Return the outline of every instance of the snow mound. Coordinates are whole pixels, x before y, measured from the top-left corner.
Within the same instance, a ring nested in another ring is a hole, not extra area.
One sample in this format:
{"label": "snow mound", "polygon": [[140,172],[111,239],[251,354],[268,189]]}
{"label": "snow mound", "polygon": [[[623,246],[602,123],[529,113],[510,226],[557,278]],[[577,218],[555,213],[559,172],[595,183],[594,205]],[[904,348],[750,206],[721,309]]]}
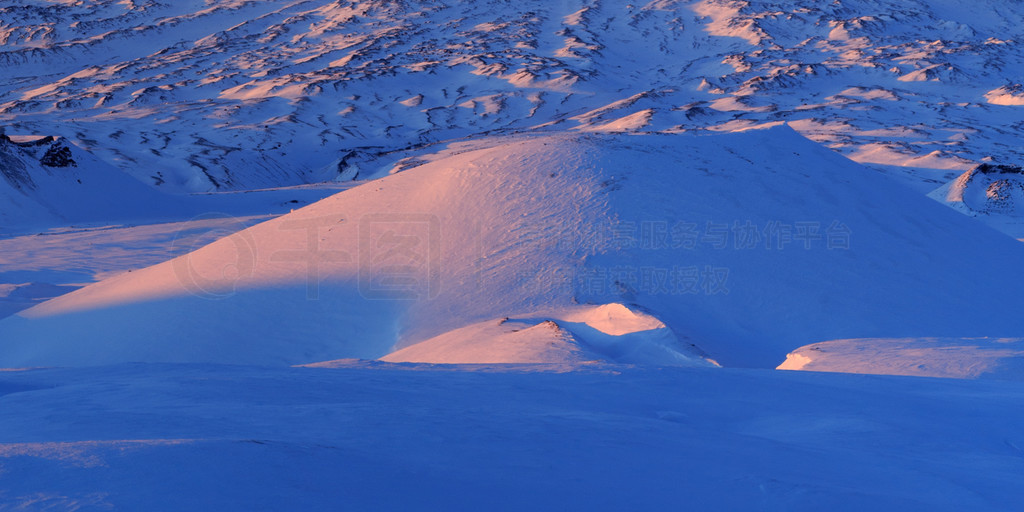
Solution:
{"label": "snow mound", "polygon": [[394,352],[380,359],[384,361],[447,364],[541,363],[580,364],[597,359],[583,348],[575,337],[556,323],[549,320],[534,324],[527,322],[501,319],[468,326]]}
{"label": "snow mound", "polygon": [[823,511],[1004,512],[1019,509],[1024,490],[1020,484],[1024,387],[1016,382],[910,379],[797,372],[632,368],[597,365],[569,373],[556,368],[488,365],[448,367],[349,360],[326,369],[227,365],[120,365],[91,368],[60,368],[0,373],[0,397],[4,418],[0,425],[0,461],[4,469],[0,510],[214,510],[221,512],[348,509],[380,511],[430,510],[674,510],[689,502],[695,510],[818,512]]}
{"label": "snow mound", "polygon": [[944,197],[946,203],[961,205],[961,209],[977,214],[1001,214],[1020,217],[1024,215],[1024,170],[1020,166],[981,164],[961,175],[955,180],[933,193],[933,197]]}
{"label": "snow mound", "polygon": [[1019,239],[1024,239],[1024,170],[1018,166],[985,163],[977,166],[929,194],[933,198],[968,216],[976,217],[992,227]]}
{"label": "snow mound", "polygon": [[[493,138],[462,144],[420,166],[349,189],[282,217],[251,227],[168,262],[113,277],[0,320],[0,366],[83,365],[124,361],[298,364],[347,358],[373,359],[456,330],[500,318],[552,320],[584,347],[604,357],[665,361],[669,353],[656,347],[684,347],[690,357],[705,355],[725,366],[774,367],[792,350],[818,340],[873,337],[1013,337],[1023,335],[1022,304],[1024,246],[832,152],[783,127],[719,135],[633,135],[558,133],[542,136]],[[615,336],[645,337],[643,354],[628,354]],[[609,305],[577,310],[574,318],[560,313],[589,305]]]}
{"label": "snow mound", "polygon": [[665,325],[655,317],[631,310],[622,304],[612,304],[603,305],[574,314],[569,317],[572,321],[585,324],[604,334],[612,336],[620,336],[637,332],[664,329]]}
{"label": "snow mound", "polygon": [[789,354],[786,360],[776,369],[787,370],[918,376],[967,379],[987,378],[1009,380],[1024,380],[1024,339],[1018,338],[1001,339],[981,338],[873,338],[861,339],[834,340],[805,346]]}
{"label": "snow mound", "polygon": [[1012,106],[1020,106],[1024,105],[1024,87],[1020,84],[1015,84],[1011,86],[1003,86],[986,93],[985,97],[988,102],[995,105]]}
{"label": "snow mound", "polygon": [[593,351],[603,355],[611,361],[643,364],[693,365],[703,363],[702,359],[695,358],[692,353],[693,349],[682,345],[670,328],[653,316],[617,303],[612,303],[595,307],[585,308],[566,314],[562,317],[563,324],[587,345]]}
{"label": "snow mound", "polygon": [[410,362],[443,364],[530,363],[582,364],[597,361],[688,366],[709,364],[694,354],[692,348],[681,345],[670,329],[654,317],[617,303],[598,306],[583,306],[562,311],[550,318],[538,317],[495,320],[459,329],[396,351],[380,359],[389,362]]}

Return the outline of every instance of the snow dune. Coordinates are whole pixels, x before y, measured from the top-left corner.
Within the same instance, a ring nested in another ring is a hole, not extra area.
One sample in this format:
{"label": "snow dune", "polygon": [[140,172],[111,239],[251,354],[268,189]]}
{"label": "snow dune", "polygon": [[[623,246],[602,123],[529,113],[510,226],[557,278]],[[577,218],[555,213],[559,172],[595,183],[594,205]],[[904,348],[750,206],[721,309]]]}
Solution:
{"label": "snow dune", "polygon": [[[424,165],[355,187],[162,264],[107,279],[0,321],[0,366],[85,365],[127,361],[298,364],[347,358],[379,358],[403,348],[394,358],[441,360],[587,360],[595,353],[603,359],[678,364],[680,355],[698,361],[705,356],[725,366],[776,367],[795,348],[822,340],[867,337],[1018,337],[1024,330],[1020,315],[1024,246],[805,139],[784,127],[715,136],[572,134],[487,139],[454,147]],[[528,324],[522,334],[498,333],[491,351],[469,346],[475,330],[492,335],[505,317]],[[619,334],[641,331],[648,349],[636,354]],[[605,326],[597,317],[574,318],[575,312],[616,312]]]}
{"label": "snow dune", "polygon": [[394,352],[380,359],[389,362],[419,362],[439,364],[504,364],[511,363],[575,365],[598,360],[597,356],[588,352],[583,344],[571,333],[550,320],[534,323],[502,319],[473,325],[452,331]]}
{"label": "snow dune", "polygon": [[454,364],[539,363],[578,364],[608,360],[624,363],[664,364],[686,366],[697,366],[710,364],[694,356],[692,347],[680,346],[675,334],[656,318],[621,304],[611,304],[570,308],[551,318],[534,317],[488,321],[452,331],[394,352],[380,359],[389,362],[413,362]]}

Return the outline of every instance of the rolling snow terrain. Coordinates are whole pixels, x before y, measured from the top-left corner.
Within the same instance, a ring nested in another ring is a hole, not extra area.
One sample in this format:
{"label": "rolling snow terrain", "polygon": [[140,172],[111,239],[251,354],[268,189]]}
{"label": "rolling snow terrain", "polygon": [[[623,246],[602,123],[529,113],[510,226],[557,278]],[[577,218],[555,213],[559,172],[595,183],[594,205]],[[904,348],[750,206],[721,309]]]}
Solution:
{"label": "rolling snow terrain", "polygon": [[1021,501],[1023,388],[1000,382],[702,368],[602,368],[566,373],[540,373],[504,368],[456,369],[379,363],[327,369],[199,365],[130,365],[4,373],[0,385],[0,507],[10,510],[479,510],[736,510],[821,511],[905,510],[909,511],[1014,510]]}
{"label": "rolling snow terrain", "polygon": [[[553,135],[477,141],[414,169],[364,184],[158,265],[108,279],[0,321],[0,365],[18,367],[141,361],[296,364],[343,358],[379,358],[394,350],[481,322],[562,320],[584,304],[634,304],[669,327],[679,346],[648,362],[671,363],[692,349],[726,366],[774,368],[794,349],[813,342],[837,338],[914,336],[1009,337],[1023,331],[1022,305],[1024,246],[803,138],[786,127],[735,134],[701,135]],[[944,287],[929,286],[937,274],[945,277]]]}
{"label": "rolling snow terrain", "polygon": [[691,2],[662,0],[641,4],[587,0],[394,1],[260,0],[154,2],[13,0],[0,7],[3,79],[0,83],[0,122],[10,134],[60,134],[144,181],[179,190],[242,189],[374,175],[393,166],[392,152],[484,133],[559,130],[667,132],[702,130],[725,131],[785,121],[807,136],[864,163],[876,164],[922,188],[935,188],[984,159],[1011,165],[1024,159],[1016,141],[1022,136],[1022,11],[1017,3],[989,0],[964,4],[950,0],[856,0],[831,3],[710,0]]}
{"label": "rolling snow terrain", "polygon": [[0,510],[65,510],[1014,510],[1022,502],[1024,394],[1024,4],[998,0],[675,1],[526,0],[6,0],[0,14]]}

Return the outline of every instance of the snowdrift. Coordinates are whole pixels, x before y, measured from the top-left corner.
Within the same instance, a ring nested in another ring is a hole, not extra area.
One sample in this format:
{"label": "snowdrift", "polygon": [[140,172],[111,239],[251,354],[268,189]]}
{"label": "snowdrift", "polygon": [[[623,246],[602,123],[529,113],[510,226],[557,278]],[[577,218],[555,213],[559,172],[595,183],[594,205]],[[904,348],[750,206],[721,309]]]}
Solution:
{"label": "snowdrift", "polygon": [[931,512],[1004,512],[1018,509],[1024,493],[1020,483],[1024,386],[1009,383],[761,371],[592,367],[590,371],[543,373],[464,367],[363,362],[337,369],[203,365],[128,365],[7,372],[0,383],[4,420],[0,424],[0,461],[5,469],[0,507],[11,510],[293,510],[328,511],[340,508],[384,512],[487,509],[497,512],[583,510],[756,510],[770,512],[858,512],[868,510]]}
{"label": "snowdrift", "polygon": [[[822,340],[873,337],[1015,337],[1024,332],[1021,316],[1024,246],[805,139],[784,127],[716,136],[568,134],[490,139],[452,148],[422,166],[358,186],[165,263],[105,280],[0,321],[0,366],[81,365],[134,361],[295,364],[346,358],[378,358],[421,342],[497,319],[552,321],[531,339],[566,343],[561,352],[598,353],[601,340],[570,316],[574,308],[618,304],[664,325],[674,354],[705,355],[723,365],[774,368],[795,348]],[[601,350],[606,359],[630,352],[613,343]],[[448,346],[469,345],[470,338],[448,334]],[[620,314],[621,332],[634,320]]]}
{"label": "snowdrift", "polygon": [[778,369],[829,372],[917,376],[970,379],[1024,380],[1024,339],[1016,338],[902,338],[898,339],[862,339],[836,340],[808,345],[790,353]]}
{"label": "snowdrift", "polygon": [[692,346],[681,346],[675,334],[656,318],[621,304],[612,303],[598,306],[582,306],[561,311],[556,317],[508,318],[480,323],[452,331],[394,352],[380,359],[384,361],[445,364],[543,363],[572,365],[607,360],[625,363],[650,364],[665,364],[687,366],[710,364],[694,357]]}

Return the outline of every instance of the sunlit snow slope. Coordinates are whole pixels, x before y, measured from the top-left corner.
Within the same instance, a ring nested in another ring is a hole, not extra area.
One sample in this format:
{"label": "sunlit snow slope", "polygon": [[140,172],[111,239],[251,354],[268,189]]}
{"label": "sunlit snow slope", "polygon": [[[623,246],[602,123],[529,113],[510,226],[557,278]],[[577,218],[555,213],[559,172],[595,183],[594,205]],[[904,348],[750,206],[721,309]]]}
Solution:
{"label": "sunlit snow slope", "polygon": [[[600,353],[605,338],[593,335],[635,332],[624,326],[648,316],[669,329],[673,354],[695,359],[703,353],[725,366],[775,367],[795,348],[822,340],[864,337],[947,336],[1021,336],[1024,246],[799,136],[786,127],[724,135],[561,135],[490,139],[464,145],[417,168],[356,187],[163,264],[111,278],[0,321],[0,366],[100,364],[121,361],[167,361],[261,363],[304,363],[350,357],[375,358],[455,330],[505,319],[534,326],[550,320],[588,354]],[[615,303],[633,312],[601,328],[600,316],[585,310]],[[621,354],[613,344],[603,346],[609,359]],[[540,327],[534,340],[552,340]]]}
{"label": "sunlit snow slope", "polygon": [[1024,380],[1024,344],[1020,338],[889,338],[836,340],[808,345],[792,352],[778,369],[831,372],[880,374],[974,379],[978,378],[1012,380]]}

